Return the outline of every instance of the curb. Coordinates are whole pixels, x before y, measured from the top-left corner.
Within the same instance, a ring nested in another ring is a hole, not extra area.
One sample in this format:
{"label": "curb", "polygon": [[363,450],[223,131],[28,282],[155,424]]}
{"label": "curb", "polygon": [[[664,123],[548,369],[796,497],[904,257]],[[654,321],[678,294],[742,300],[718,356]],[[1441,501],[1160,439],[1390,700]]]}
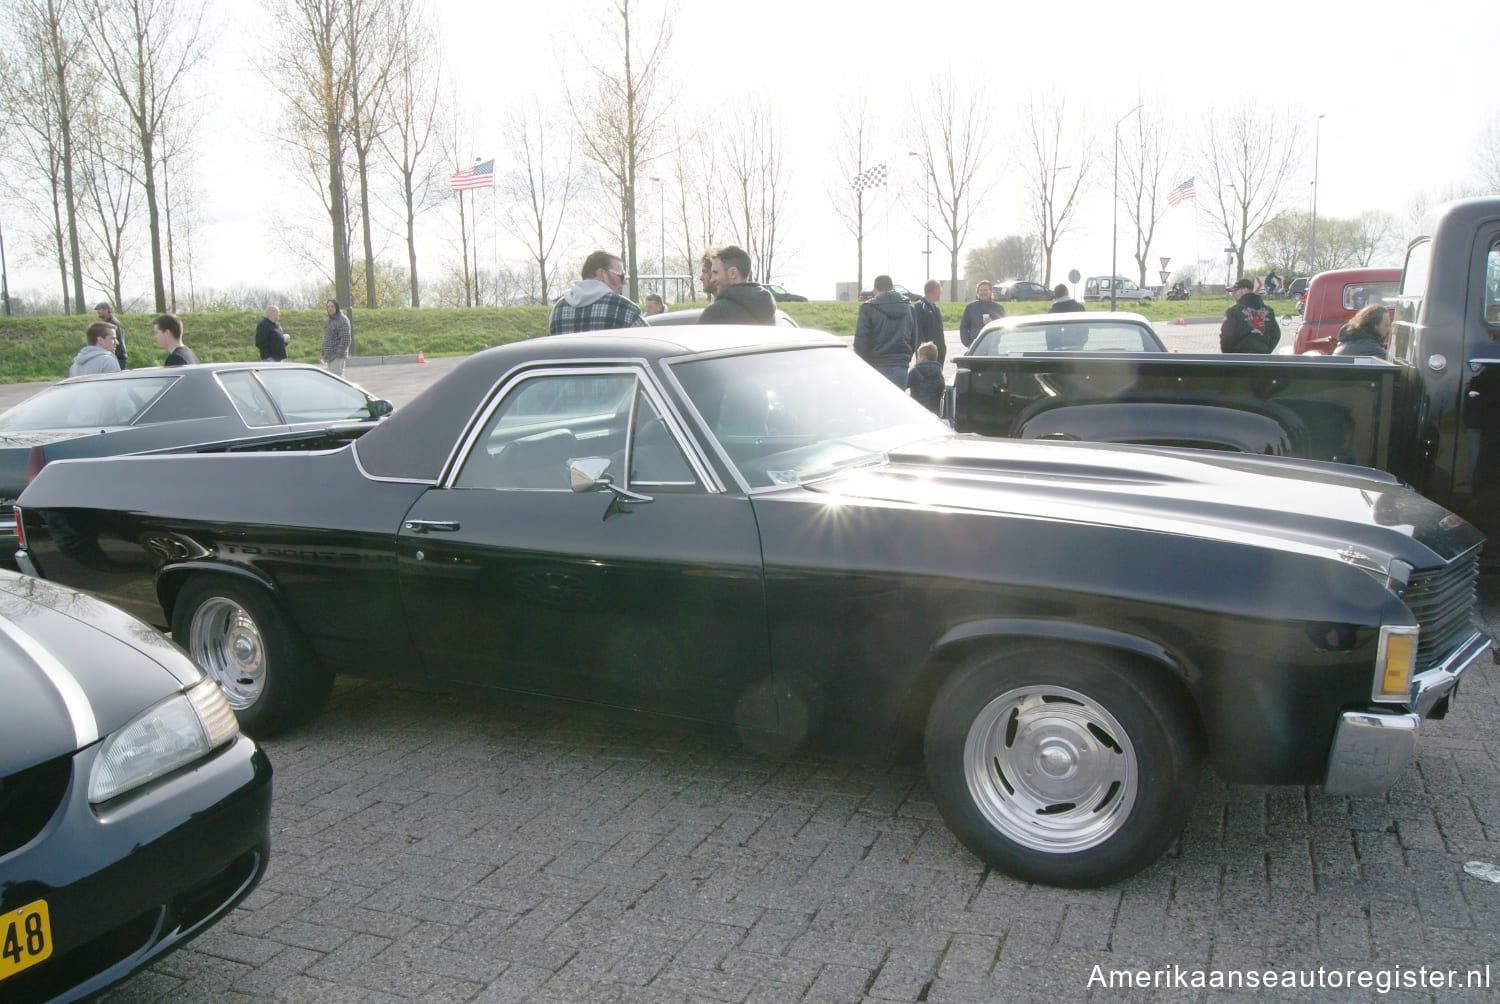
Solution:
{"label": "curb", "polygon": [[413,364],[418,362],[417,354],[348,357],[346,361],[346,367],[356,367],[378,365]]}

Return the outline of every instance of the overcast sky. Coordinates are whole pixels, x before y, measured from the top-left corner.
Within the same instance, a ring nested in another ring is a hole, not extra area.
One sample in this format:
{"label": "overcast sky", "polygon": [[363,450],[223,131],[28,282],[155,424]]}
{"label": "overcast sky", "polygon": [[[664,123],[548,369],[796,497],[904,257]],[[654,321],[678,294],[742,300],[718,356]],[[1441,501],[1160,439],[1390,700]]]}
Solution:
{"label": "overcast sky", "polygon": [[[1135,3],[1078,0],[1051,10],[964,0],[836,5],[793,0],[760,0],[751,5],[684,3],[676,11],[671,66],[685,120],[706,124],[749,91],[763,91],[784,113],[793,152],[793,225],[775,281],[814,298],[832,298],[835,281],[855,279],[854,243],[825,206],[833,171],[828,149],[835,95],[843,88],[864,86],[890,128],[891,197],[904,185],[919,193],[923,180],[901,131],[906,96],[951,65],[984,79],[995,111],[989,138],[1002,159],[1019,137],[1016,107],[1034,87],[1061,87],[1098,122],[1099,183],[1057,254],[1054,280],[1075,268],[1087,275],[1109,271],[1111,125],[1143,94],[1190,133],[1208,113],[1250,98],[1296,108],[1309,144],[1297,203],[1308,204],[1316,117],[1319,215],[1351,216],[1367,209],[1387,209],[1404,223],[1413,198],[1473,179],[1474,146],[1485,123],[1500,110],[1494,51],[1500,35],[1500,3],[1489,0],[1368,1],[1359,5],[1319,0],[1297,5]],[[220,9],[227,28],[215,42],[199,184],[204,196],[197,285],[217,288],[303,282],[307,267],[282,248],[272,221],[292,213],[321,223],[281,152],[264,136],[279,100],[252,66],[263,47],[238,40],[265,37],[242,10]],[[497,123],[508,101],[557,89],[559,54],[571,51],[573,36],[592,32],[601,5],[591,0],[528,4],[435,0],[446,43],[446,71],[461,81],[478,112],[477,156],[503,156]],[[867,239],[865,284],[879,270],[916,289],[924,278],[921,229],[899,209]],[[1151,254],[1183,265],[1200,255],[1222,260],[1223,237],[1206,217],[1200,176],[1200,198],[1169,214]],[[1025,208],[1008,182],[994,188],[973,231],[973,244],[1025,230]],[[55,289],[55,271],[22,257],[19,213],[10,208],[3,219],[12,293]],[[449,253],[446,239],[428,232],[419,247],[428,277]],[[1132,276],[1130,224],[1121,213],[1120,271]],[[641,209],[644,234],[657,232],[650,194]],[[399,237],[390,239],[381,258],[404,263]],[[660,17],[661,4],[639,0],[637,18]],[[935,246],[933,271],[946,277],[947,261]],[[1172,183],[1198,172],[1185,160]],[[609,231],[603,219],[580,242]]]}

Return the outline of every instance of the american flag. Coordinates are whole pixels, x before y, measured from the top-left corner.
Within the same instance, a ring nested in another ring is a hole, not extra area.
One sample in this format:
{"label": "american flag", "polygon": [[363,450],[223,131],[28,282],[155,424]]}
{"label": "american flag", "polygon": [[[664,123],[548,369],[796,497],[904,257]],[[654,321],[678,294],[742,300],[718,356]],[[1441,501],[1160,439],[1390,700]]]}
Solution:
{"label": "american flag", "polygon": [[852,180],[852,189],[857,192],[867,188],[880,187],[885,185],[887,174],[887,166],[883,164],[878,164],[855,176]]}
{"label": "american flag", "polygon": [[1195,198],[1196,194],[1194,185],[1195,179],[1190,177],[1167,194],[1167,201],[1169,206],[1174,207],[1186,200]]}
{"label": "american flag", "polygon": [[454,173],[450,179],[451,190],[460,192],[468,190],[491,188],[493,184],[494,170],[494,158],[466,169]]}

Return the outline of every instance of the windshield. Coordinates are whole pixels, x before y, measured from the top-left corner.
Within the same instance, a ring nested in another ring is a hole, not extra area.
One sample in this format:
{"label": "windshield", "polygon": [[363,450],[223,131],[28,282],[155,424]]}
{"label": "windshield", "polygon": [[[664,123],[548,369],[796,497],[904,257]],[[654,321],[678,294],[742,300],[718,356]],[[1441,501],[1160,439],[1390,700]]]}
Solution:
{"label": "windshield", "polygon": [[886,452],[909,442],[950,432],[941,421],[844,347],[834,346],[719,357],[674,364],[673,373],[727,455],[753,488],[805,483],[845,468],[883,460]]}
{"label": "windshield", "polygon": [[167,375],[160,377],[85,381],[54,386],[37,394],[0,415],[0,431],[8,432],[132,425],[142,413],[178,377]]}
{"label": "windshield", "polygon": [[1048,351],[1134,351],[1161,352],[1166,350],[1154,333],[1135,323],[1075,321],[1064,323],[1036,324],[992,329],[982,334],[968,354],[978,356],[997,356],[1015,352]]}

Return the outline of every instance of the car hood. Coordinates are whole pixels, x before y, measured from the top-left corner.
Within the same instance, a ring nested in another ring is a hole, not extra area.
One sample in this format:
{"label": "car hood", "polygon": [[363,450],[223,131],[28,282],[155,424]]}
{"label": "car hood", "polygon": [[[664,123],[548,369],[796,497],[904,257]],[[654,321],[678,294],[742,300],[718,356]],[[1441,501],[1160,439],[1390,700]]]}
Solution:
{"label": "car hood", "polygon": [[958,436],[919,442],[890,453],[888,463],[855,469],[811,485],[812,490],[877,501],[1004,514],[1194,536],[1329,557],[1382,571],[1396,558],[1422,569],[1445,562],[1483,542],[1482,534],[1465,521],[1380,472],[1358,467],[1176,449],[1077,443],[1036,443]]}
{"label": "car hood", "polygon": [[153,628],[98,600],[50,582],[12,573],[0,573],[0,694],[0,777],[69,754],[126,725],[135,715],[202,678],[186,657]]}

